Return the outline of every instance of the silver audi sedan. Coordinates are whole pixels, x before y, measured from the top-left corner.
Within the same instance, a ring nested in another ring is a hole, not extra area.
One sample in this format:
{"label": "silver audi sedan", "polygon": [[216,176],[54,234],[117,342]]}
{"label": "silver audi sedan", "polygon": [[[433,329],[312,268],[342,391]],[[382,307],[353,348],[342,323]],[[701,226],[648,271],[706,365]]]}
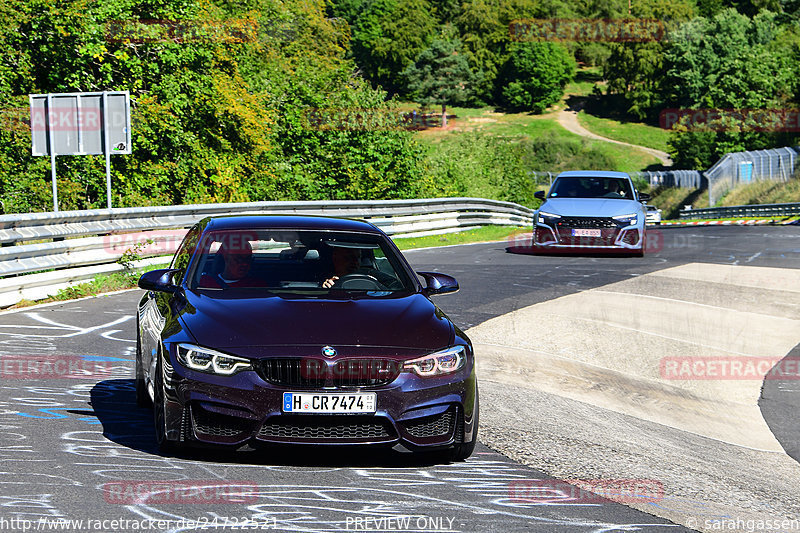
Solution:
{"label": "silver audi sedan", "polygon": [[547,194],[541,190],[534,195],[544,201],[534,215],[533,234],[533,247],[536,252],[620,253],[643,256],[645,248],[646,214],[642,202],[649,199],[649,195],[637,192],[628,173],[607,171],[568,171],[558,175]]}

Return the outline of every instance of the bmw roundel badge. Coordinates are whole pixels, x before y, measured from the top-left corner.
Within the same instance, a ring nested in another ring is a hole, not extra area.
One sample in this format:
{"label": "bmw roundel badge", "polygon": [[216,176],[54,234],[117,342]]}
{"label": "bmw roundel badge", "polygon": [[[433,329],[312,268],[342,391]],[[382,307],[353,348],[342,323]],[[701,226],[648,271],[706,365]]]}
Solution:
{"label": "bmw roundel badge", "polygon": [[329,346],[324,346],[321,351],[322,351],[322,355],[329,358],[335,357],[337,354],[337,352],[333,347]]}

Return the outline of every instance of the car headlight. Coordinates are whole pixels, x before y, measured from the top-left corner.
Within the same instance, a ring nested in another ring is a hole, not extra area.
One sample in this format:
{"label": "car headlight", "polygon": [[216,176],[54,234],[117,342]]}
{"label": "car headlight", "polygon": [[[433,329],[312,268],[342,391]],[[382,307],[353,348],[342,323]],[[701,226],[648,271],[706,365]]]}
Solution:
{"label": "car headlight", "polygon": [[545,224],[552,225],[562,217],[559,215],[541,211],[539,211],[537,222]]}
{"label": "car headlight", "polygon": [[620,224],[624,226],[625,225],[635,225],[638,221],[638,217],[636,213],[632,214],[628,214],[611,217]]}
{"label": "car headlight", "polygon": [[222,375],[232,375],[240,371],[252,369],[251,362],[247,359],[226,354],[211,349],[188,344],[179,344],[177,347],[177,358],[182,365],[192,370],[213,374]]}
{"label": "car headlight", "polygon": [[404,362],[403,370],[412,371],[422,377],[426,377],[446,374],[454,372],[462,368],[466,362],[466,350],[465,346],[455,346],[445,350],[433,353],[423,357]]}

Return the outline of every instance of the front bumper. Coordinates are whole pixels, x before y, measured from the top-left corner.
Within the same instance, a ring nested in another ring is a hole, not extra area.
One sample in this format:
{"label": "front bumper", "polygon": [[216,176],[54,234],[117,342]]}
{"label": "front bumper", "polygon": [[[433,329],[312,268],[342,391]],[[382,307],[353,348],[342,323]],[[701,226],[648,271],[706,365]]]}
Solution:
{"label": "front bumper", "polygon": [[[533,226],[533,244],[536,249],[552,251],[605,251],[614,252],[637,251],[642,250],[644,241],[644,227],[640,224],[625,226],[617,226],[607,227],[608,225],[599,224],[595,227],[577,227],[566,225],[551,226],[538,222]],[[590,229],[599,232],[599,236],[574,235],[574,230],[580,231]]]}
{"label": "front bumper", "polygon": [[[423,378],[409,372],[402,372],[388,385],[359,387],[327,387],[312,390],[275,385],[266,381],[255,371],[244,371],[232,376],[216,376],[190,370],[182,366],[171,353],[165,392],[167,437],[172,440],[201,444],[237,446],[248,443],[278,443],[348,445],[384,444],[391,445],[399,443],[410,449],[433,449],[471,441],[475,430],[476,382],[473,357],[469,357],[465,367],[449,375]],[[283,392],[327,393],[375,392],[376,396],[376,412],[372,414],[294,414],[282,412]]]}

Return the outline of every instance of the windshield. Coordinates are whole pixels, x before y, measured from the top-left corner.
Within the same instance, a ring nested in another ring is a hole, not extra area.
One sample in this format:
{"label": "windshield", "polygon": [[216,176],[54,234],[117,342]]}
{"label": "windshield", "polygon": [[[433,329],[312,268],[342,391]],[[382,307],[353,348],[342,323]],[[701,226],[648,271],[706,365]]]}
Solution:
{"label": "windshield", "polygon": [[549,197],[554,198],[562,197],[571,198],[598,198],[621,199],[634,200],[633,192],[629,181],[623,178],[599,177],[559,177],[554,184],[550,192]]}
{"label": "windshield", "polygon": [[275,230],[261,230],[212,231],[204,237],[196,253],[197,257],[188,280],[189,286],[192,290],[229,291],[253,290],[277,293],[301,293],[309,295],[326,295],[345,292],[371,297],[389,296],[414,291],[414,286],[396,254],[386,241],[379,236],[355,233]]}

